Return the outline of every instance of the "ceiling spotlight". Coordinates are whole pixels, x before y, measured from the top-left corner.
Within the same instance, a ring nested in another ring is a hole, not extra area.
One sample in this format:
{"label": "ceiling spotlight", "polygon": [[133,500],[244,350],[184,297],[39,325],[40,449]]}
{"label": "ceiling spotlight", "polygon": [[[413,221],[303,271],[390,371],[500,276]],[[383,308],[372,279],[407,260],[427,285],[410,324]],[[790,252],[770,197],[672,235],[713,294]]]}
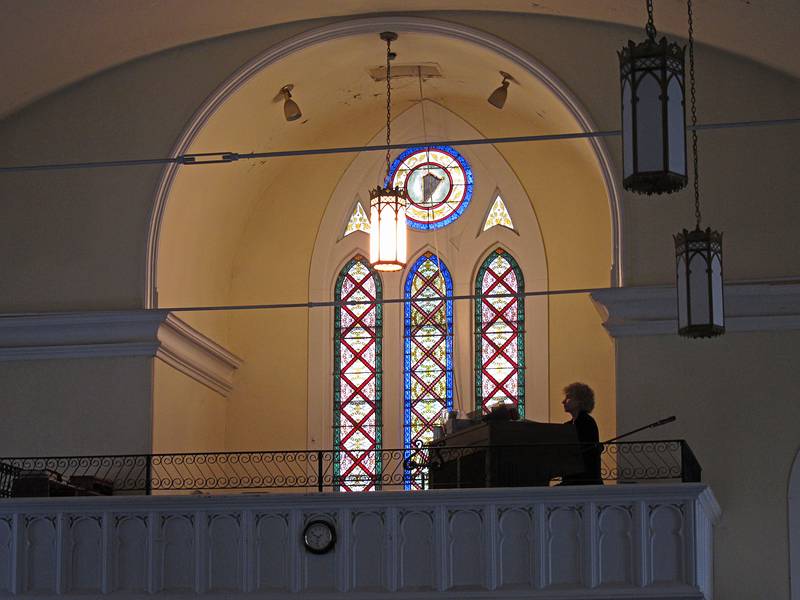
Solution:
{"label": "ceiling spotlight", "polygon": [[500,86],[493,91],[487,100],[489,103],[499,109],[502,109],[507,99],[507,92],[510,81],[515,81],[511,75],[503,71],[499,71],[503,79]]}
{"label": "ceiling spotlight", "polygon": [[287,121],[293,121],[299,119],[302,115],[299,107],[296,102],[292,98],[291,91],[294,87],[293,84],[287,84],[280,89],[279,96],[283,96],[284,102],[284,114]]}

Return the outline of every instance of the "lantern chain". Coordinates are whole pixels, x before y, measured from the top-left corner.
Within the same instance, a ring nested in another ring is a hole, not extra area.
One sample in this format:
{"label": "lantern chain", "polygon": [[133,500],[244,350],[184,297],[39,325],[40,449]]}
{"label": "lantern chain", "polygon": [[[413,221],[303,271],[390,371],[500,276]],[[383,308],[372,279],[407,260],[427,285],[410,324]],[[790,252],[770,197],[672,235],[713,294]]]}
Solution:
{"label": "lantern chain", "polygon": [[391,37],[387,36],[386,40],[387,44],[386,72],[387,90],[387,107],[386,105],[387,117],[386,142],[387,147],[386,152],[386,161],[387,167],[386,176],[388,181],[390,173],[390,154],[391,126],[391,61],[393,57],[393,53],[391,51]]}
{"label": "lantern chain", "polygon": [[653,0],[647,0],[648,22],[646,26],[646,32],[649,38],[654,42],[657,34],[656,29],[654,25],[653,6]]}
{"label": "lantern chain", "polygon": [[696,228],[700,230],[701,217],[699,191],[698,150],[697,121],[696,101],[695,78],[694,53],[693,19],[692,0],[687,0],[688,22],[689,64],[690,93],[692,131],[693,175],[695,206]]}

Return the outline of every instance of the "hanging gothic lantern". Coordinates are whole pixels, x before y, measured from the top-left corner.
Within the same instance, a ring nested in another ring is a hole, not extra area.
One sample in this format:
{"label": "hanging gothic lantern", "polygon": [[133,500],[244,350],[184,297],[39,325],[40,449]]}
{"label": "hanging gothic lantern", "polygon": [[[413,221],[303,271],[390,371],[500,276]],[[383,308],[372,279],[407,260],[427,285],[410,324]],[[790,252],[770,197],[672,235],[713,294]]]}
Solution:
{"label": "hanging gothic lantern", "polygon": [[669,43],[665,37],[656,42],[657,33],[653,23],[652,0],[647,0],[648,23],[645,29],[649,38],[637,45],[632,40],[619,52],[622,104],[623,186],[626,190],[646,194],[675,192],[687,186],[687,169],[684,94],[684,59],[685,49],[676,43]]}
{"label": "hanging gothic lantern", "polygon": [[[406,213],[407,199],[403,190],[392,188],[388,182],[385,188],[380,186],[370,191],[370,261],[376,270],[385,271],[394,271],[402,269],[406,262],[407,247]],[[391,42],[397,39],[397,34],[393,32],[382,32],[379,37],[387,43],[386,75],[387,89],[387,107],[386,144],[387,182],[390,169],[391,121],[391,62],[396,56],[391,51]]]}
{"label": "hanging gothic lantern", "polygon": [[380,186],[370,192],[371,217],[370,222],[370,261],[376,270],[387,271],[393,271],[402,269],[406,262],[406,198],[402,190],[394,188],[385,189]]}
{"label": "hanging gothic lantern", "polygon": [[679,334],[688,337],[712,337],[725,333],[723,301],[722,248],[722,234],[709,228],[702,231],[699,227],[692,231],[685,230],[675,235]]}
{"label": "hanging gothic lantern", "polygon": [[688,12],[689,69],[692,133],[693,176],[696,227],[693,231],[684,230],[674,236],[676,251],[676,263],[679,335],[693,338],[718,336],[725,332],[724,317],[722,251],[722,234],[709,228],[701,229],[698,158],[696,94],[695,84],[692,5],[692,0],[687,0]]}

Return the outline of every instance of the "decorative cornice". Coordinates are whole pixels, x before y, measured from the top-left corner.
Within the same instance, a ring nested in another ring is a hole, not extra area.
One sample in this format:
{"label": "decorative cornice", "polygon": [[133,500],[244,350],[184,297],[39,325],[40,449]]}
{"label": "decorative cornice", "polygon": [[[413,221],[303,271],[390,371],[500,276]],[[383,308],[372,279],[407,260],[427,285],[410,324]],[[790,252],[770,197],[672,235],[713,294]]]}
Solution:
{"label": "decorative cornice", "polygon": [[0,316],[0,361],[82,358],[127,357],[157,357],[183,373],[226,397],[232,389],[233,372],[242,364],[242,360],[174,315],[165,310],[135,310],[131,311],[58,313],[37,315],[12,315]]}
{"label": "decorative cornice", "polygon": [[156,335],[158,328],[167,316],[168,312],[157,310],[135,310],[131,311],[100,311],[27,315],[0,315],[0,353],[8,359],[15,360],[15,353],[25,348],[34,353],[36,348],[61,348],[61,354],[71,348],[77,352],[86,347],[109,347],[137,343],[156,343]]}
{"label": "decorative cornice", "polygon": [[[671,286],[652,286],[648,287],[634,287],[612,288],[591,293],[591,297],[603,320],[603,324],[612,337],[655,335],[677,335],[677,308],[676,289]],[[794,279],[784,283],[777,281],[758,283],[728,283],[724,289],[724,307],[726,332],[794,330],[800,329],[800,284]]]}
{"label": "decorative cornice", "polygon": [[157,334],[159,345],[156,356],[176,369],[200,382],[226,397],[232,390],[233,386],[232,380],[234,372],[241,366],[243,360],[191,327],[170,312],[159,328]]}

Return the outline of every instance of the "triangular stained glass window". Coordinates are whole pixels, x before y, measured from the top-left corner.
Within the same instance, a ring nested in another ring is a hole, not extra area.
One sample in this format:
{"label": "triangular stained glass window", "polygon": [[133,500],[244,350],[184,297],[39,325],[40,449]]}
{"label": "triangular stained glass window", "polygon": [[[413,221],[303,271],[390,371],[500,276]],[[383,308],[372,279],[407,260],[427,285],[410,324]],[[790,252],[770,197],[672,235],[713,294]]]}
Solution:
{"label": "triangular stained glass window", "polygon": [[357,202],[349,219],[344,233],[344,237],[356,231],[362,231],[368,234],[370,233],[370,221],[365,210],[360,202]]}
{"label": "triangular stained glass window", "polygon": [[495,226],[502,226],[512,230],[514,230],[514,228],[512,220],[505,204],[500,195],[498,194],[487,216],[483,229],[485,231]]}

